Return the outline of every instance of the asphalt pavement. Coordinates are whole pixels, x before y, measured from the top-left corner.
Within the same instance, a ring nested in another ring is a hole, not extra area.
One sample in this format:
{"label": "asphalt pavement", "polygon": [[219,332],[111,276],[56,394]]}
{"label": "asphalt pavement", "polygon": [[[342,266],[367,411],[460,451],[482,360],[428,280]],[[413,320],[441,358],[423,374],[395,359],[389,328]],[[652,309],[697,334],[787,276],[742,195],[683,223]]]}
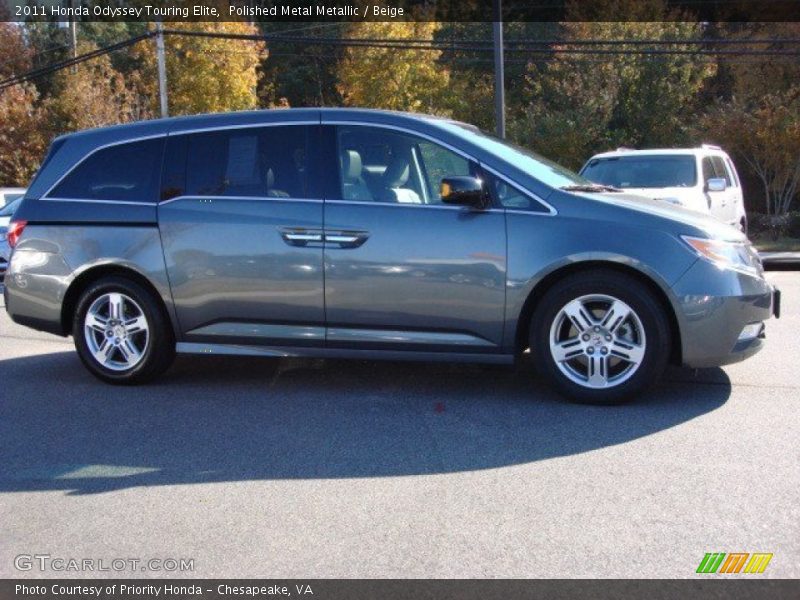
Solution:
{"label": "asphalt pavement", "polygon": [[[766,350],[744,363],[708,370],[671,369],[661,384],[636,403],[617,407],[588,407],[564,403],[526,368],[470,365],[184,357],[156,384],[133,388],[108,386],[93,379],[81,366],[70,341],[13,325],[2,310],[0,318],[0,577],[120,576],[129,577],[598,577],[691,578],[706,552],[766,552],[774,555],[762,577],[800,577],[800,434],[796,412],[800,406],[800,273],[775,271],[767,276],[783,289],[783,318],[768,322]],[[193,560],[184,572],[127,562],[120,572],[111,567],[114,560]],[[93,561],[94,571],[68,569],[87,560]]]}

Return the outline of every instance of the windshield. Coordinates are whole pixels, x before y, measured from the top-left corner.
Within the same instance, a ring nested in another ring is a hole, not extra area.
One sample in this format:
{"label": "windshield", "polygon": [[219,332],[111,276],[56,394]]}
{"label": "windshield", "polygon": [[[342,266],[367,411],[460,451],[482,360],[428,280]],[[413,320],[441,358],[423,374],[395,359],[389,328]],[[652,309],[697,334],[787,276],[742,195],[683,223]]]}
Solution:
{"label": "windshield", "polygon": [[636,155],[634,156],[619,156],[591,159],[582,171],[582,175],[594,182],[621,188],[644,188],[693,187],[697,179],[695,158],[690,155]]}
{"label": "windshield", "polygon": [[559,188],[575,185],[584,185],[592,183],[574,172],[532,151],[470,127],[455,124],[460,130],[470,132],[472,141],[487,151],[523,170],[531,176],[549,186]]}
{"label": "windshield", "polygon": [[19,206],[21,202],[22,198],[22,194],[16,194],[12,195],[10,194],[5,197],[10,198],[14,198],[13,200],[1,208],[0,209],[0,217],[8,217],[12,216]]}

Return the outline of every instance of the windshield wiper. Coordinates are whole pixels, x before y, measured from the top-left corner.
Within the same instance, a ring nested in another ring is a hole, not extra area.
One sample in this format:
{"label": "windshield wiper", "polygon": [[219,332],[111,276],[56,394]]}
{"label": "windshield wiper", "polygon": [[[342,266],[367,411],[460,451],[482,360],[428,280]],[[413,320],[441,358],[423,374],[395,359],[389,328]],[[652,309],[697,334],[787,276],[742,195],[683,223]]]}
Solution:
{"label": "windshield wiper", "polygon": [[578,184],[574,185],[564,186],[559,189],[566,191],[575,192],[591,192],[595,193],[610,192],[621,192],[624,190],[612,186],[597,184]]}

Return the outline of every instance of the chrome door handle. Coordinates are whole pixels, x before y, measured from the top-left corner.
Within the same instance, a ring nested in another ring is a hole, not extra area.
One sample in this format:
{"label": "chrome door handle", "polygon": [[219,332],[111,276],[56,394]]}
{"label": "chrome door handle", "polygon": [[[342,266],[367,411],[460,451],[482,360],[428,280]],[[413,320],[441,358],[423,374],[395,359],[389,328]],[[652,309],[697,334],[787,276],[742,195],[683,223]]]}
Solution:
{"label": "chrome door handle", "polygon": [[288,229],[281,229],[280,233],[285,242],[291,245],[300,246],[304,246],[310,243],[319,243],[323,241],[323,235],[321,231],[313,230],[308,230],[301,228],[290,228]]}
{"label": "chrome door handle", "polygon": [[368,239],[369,235],[367,232],[339,231],[330,233],[326,232],[324,238],[326,243],[337,244],[344,248],[351,248],[360,246]]}
{"label": "chrome door handle", "polygon": [[290,241],[322,241],[322,235],[320,234],[289,233],[285,233],[284,238]]}

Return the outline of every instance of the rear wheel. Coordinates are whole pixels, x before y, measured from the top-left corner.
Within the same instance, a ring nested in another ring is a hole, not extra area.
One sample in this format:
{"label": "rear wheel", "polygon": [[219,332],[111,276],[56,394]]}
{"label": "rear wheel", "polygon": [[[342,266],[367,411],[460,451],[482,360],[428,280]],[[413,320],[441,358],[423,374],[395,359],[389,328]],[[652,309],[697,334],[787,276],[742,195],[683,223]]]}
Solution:
{"label": "rear wheel", "polygon": [[534,315],[531,330],[531,351],[537,367],[562,394],[574,401],[599,404],[617,403],[630,399],[643,391],[661,375],[667,363],[670,347],[670,330],[664,309],[648,288],[635,278],[612,270],[599,270],[569,276],[551,288],[542,298]]}
{"label": "rear wheel", "polygon": [[144,383],[163,373],[171,364],[175,354],[175,344],[170,325],[156,299],[140,285],[124,277],[108,277],[91,284],[80,297],[74,319],[72,331],[76,349],[83,363],[91,373],[100,379],[109,383],[128,384]]}

